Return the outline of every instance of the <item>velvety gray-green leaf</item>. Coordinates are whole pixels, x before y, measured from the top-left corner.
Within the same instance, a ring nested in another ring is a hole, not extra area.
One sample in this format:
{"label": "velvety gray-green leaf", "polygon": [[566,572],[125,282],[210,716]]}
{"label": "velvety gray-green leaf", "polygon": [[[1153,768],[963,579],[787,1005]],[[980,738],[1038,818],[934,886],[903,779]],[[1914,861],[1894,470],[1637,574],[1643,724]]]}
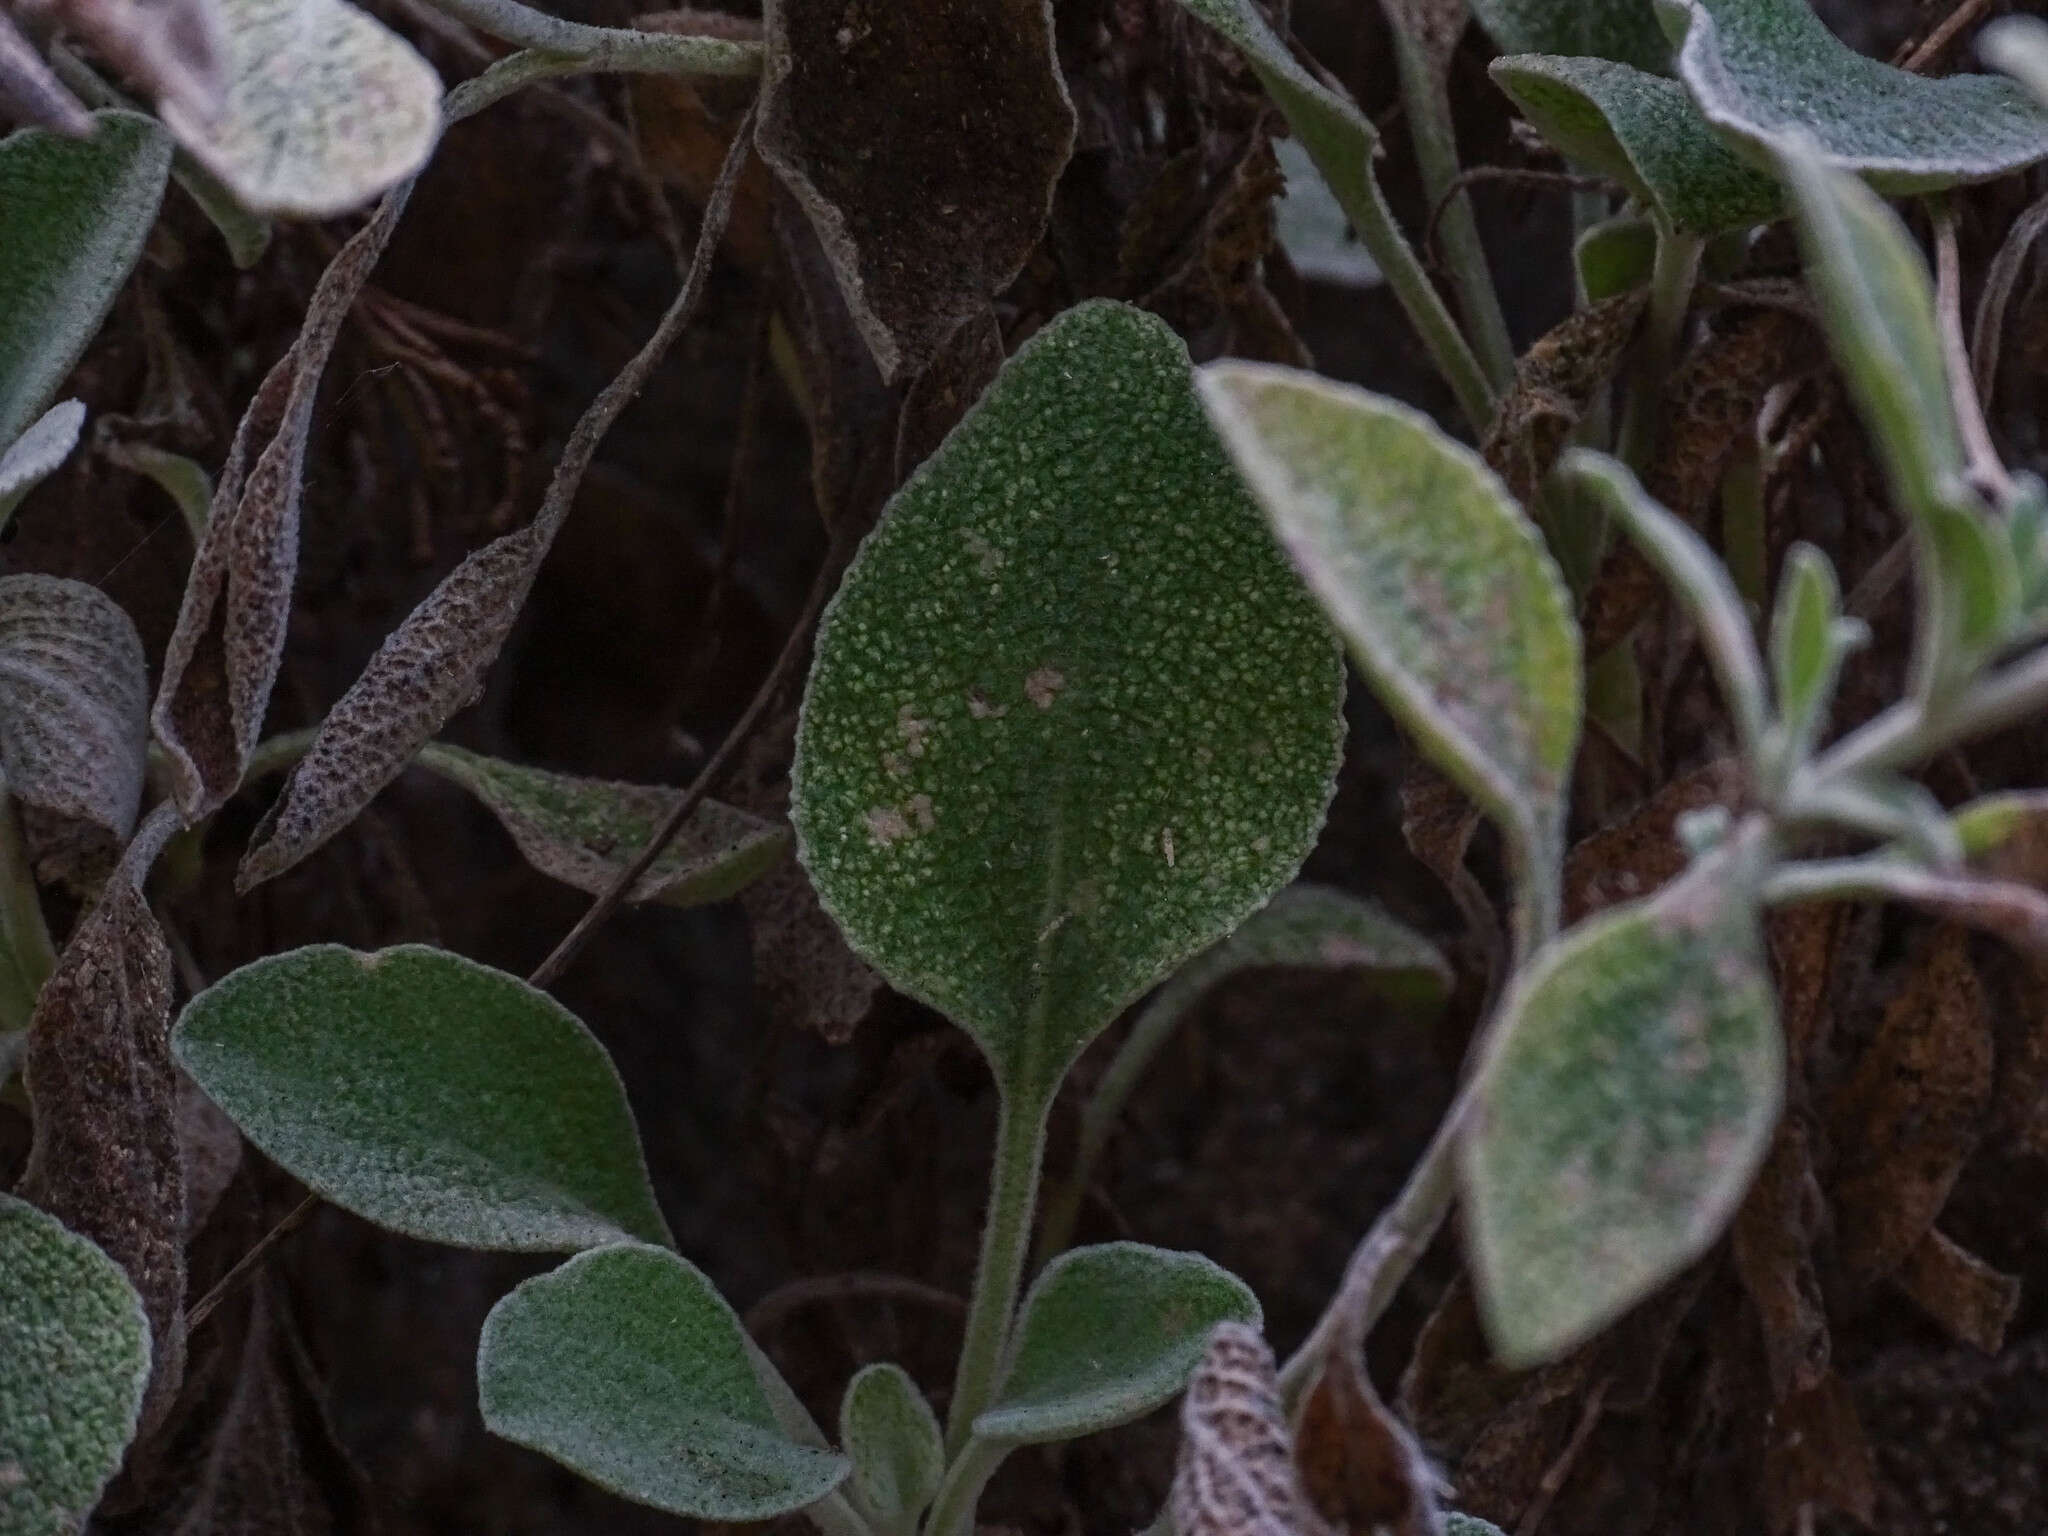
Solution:
{"label": "velvety gray-green leaf", "polygon": [[580,1254],[559,1268],[523,1283],[499,1302],[484,1322],[478,1353],[479,1399],[484,1422],[493,1433],[542,1452],[612,1493],[677,1514],[716,1521],[759,1521],[824,1498],[847,1475],[846,1458],[791,1441],[778,1426],[754,1369],[739,1321],[703,1274],[671,1252],[637,1245],[618,1245]]}
{"label": "velvety gray-green leaf", "polygon": [[1471,0],[1472,9],[1483,27],[1504,52],[1590,57],[1619,61],[1645,71],[1668,73],[1671,47],[1658,22],[1651,0]]}
{"label": "velvety gray-green leaf", "polygon": [[2048,23],[2035,16],[2018,15],[1999,18],[1984,29],[1978,40],[1978,52],[1984,62],[2012,76],[2043,109],[2048,109]]}
{"label": "velvety gray-green leaf", "polygon": [[1315,163],[1297,138],[1278,140],[1273,147],[1286,179],[1286,193],[1274,202],[1275,235],[1296,270],[1303,278],[1358,288],[1375,287],[1384,281],[1383,273],[1358,238]]}
{"label": "velvety gray-green leaf", "polygon": [[357,208],[421,168],[432,150],[441,129],[441,83],[432,68],[403,38],[346,0],[220,0],[227,52],[225,106],[209,120],[170,100],[161,105],[165,119],[186,149],[254,213],[321,219]]}
{"label": "velvety gray-green leaf", "polygon": [[1838,674],[1844,658],[1868,640],[1868,628],[1860,621],[1841,617],[1839,587],[1834,568],[1824,553],[1801,542],[1787,552],[1770,631],[1770,655],[1777,708],[1789,756],[1796,762],[1809,752],[1825,728]]}
{"label": "velvety gray-green leaf", "polygon": [[938,1007],[975,1036],[1009,1093],[1049,1091],[1078,1050],[1139,993],[1250,914],[1297,870],[1320,826],[1340,748],[1342,672],[1331,636],[1272,543],[1198,409],[1182,344],[1158,321],[1121,305],[1089,304],[1063,314],[1014,356],[974,411],[899,494],[857,556],[821,627],[793,767],[793,815],[801,852],[825,909],[893,985]]}
{"label": "velvety gray-green leaf", "polygon": [[1774,180],[1739,159],[1709,127],[1677,82],[1605,59],[1523,55],[1497,59],[1490,68],[1494,79],[1549,142],[1567,156],[1622,181],[1680,232],[1701,236],[1768,222],[1782,215],[1784,202]]}
{"label": "velvety gray-green leaf", "polygon": [[1479,1104],[1460,1154],[1468,1248],[1488,1332],[1503,1361],[1518,1367],[1557,1357],[1603,1327],[1706,1250],[1730,1219],[1768,1145],[1783,1096],[1783,1047],[1760,936],[1757,888],[1762,861],[1752,839],[1741,834],[1656,896],[1593,917],[1547,948],[1516,981],[1478,1076]]}
{"label": "velvety gray-green leaf", "polygon": [[1832,33],[1804,0],[1656,0],[1669,31],[1681,38],[1676,70],[1709,122],[1759,153],[1792,135],[1809,135],[1832,168],[1859,174],[1887,193],[1926,191],[2003,176],[2048,156],[2048,114],[2009,80],[1969,74],[1933,78],[1909,73],[1855,52]]}
{"label": "velvety gray-green leaf", "polygon": [[68,400],[51,407],[10,444],[0,448],[0,529],[26,493],[60,466],[76,444],[86,414],[83,402]]}
{"label": "velvety gray-green leaf", "polygon": [[160,202],[171,161],[171,140],[154,121],[135,112],[94,112],[94,136],[77,140],[39,129],[22,129],[0,140],[0,367],[0,445],[10,445],[40,416],[100,325],[138,257]]}
{"label": "velvety gray-green leaf", "polygon": [[[499,820],[529,863],[541,872],[594,896],[605,893],[684,797],[680,790],[578,777],[509,763],[436,742],[419,752],[419,764],[468,790]],[[627,898],[686,907],[726,900],[774,867],[787,854],[789,837],[784,827],[708,799],[702,803]]]}
{"label": "velvety gray-green leaf", "polygon": [[1441,997],[1453,981],[1450,966],[1433,944],[1372,901],[1325,886],[1299,882],[1284,889],[1217,946],[1184,966],[1160,992],[1162,1000],[1169,991],[1183,995],[1183,1006],[1223,976],[1256,966],[1367,970],[1381,976],[1387,984],[1417,998]]}
{"label": "velvety gray-green leaf", "polygon": [[1261,1324],[1258,1300],[1241,1280],[1200,1255],[1122,1242],[1071,1250],[1049,1262],[1026,1296],[1016,1324],[1008,1369],[993,1405],[974,1419],[974,1434],[983,1439],[1029,1443],[1066,1440],[1137,1418],[1179,1392],[1202,1357],[1210,1334],[1219,1323]]}
{"label": "velvety gray-green leaf", "polygon": [[0,1530],[11,1536],[66,1536],[81,1529],[135,1430],[150,1366],[149,1334],[140,1299],[122,1271],[95,1245],[22,1200],[0,1193]]}
{"label": "velvety gray-green leaf", "polygon": [[938,1490],[946,1465],[941,1427],[924,1396],[901,1366],[874,1363],[858,1372],[847,1385],[840,1412],[840,1441],[852,1464],[852,1485],[866,1505],[883,1524],[884,1536],[914,1536],[918,1519]]}
{"label": "velvety gray-green leaf", "polygon": [[1602,221],[1582,232],[1574,247],[1574,262],[1588,307],[1649,282],[1653,274],[1657,237],[1654,223],[1640,214],[1624,214]]}
{"label": "velvety gray-green leaf", "polygon": [[668,1242],[621,1084],[604,1049],[571,1012],[517,978],[429,946],[402,946],[369,954],[322,944],[259,960],[215,983],[188,1003],[173,1032],[178,1062],[263,1152],[328,1200],[396,1232],[460,1246],[529,1251],[565,1251],[635,1238]]}
{"label": "velvety gray-green leaf", "polygon": [[1481,1518],[1457,1512],[1448,1512],[1445,1516],[1444,1536],[1506,1536],[1500,1528]]}
{"label": "velvety gray-green leaf", "polygon": [[1478,455],[1448,438],[1420,412],[1382,397],[1283,368],[1229,363],[1204,368],[1199,385],[1212,419],[1301,573],[1347,639],[1375,690],[1433,761],[1506,827],[1536,879],[1558,858],[1568,776],[1578,740],[1581,706],[1579,638],[1564,582],[1534,527]]}

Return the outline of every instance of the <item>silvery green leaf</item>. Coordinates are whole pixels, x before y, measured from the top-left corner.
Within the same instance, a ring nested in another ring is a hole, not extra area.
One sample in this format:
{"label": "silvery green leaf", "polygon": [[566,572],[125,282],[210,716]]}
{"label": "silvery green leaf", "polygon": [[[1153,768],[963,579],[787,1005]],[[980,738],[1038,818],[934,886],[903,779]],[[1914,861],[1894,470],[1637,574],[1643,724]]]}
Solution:
{"label": "silvery green leaf", "polygon": [[1677,72],[1708,121],[1757,154],[1792,136],[1810,137],[1827,167],[1858,174],[1888,193],[1918,192],[1993,179],[2048,157],[2048,113],[2010,81],[1972,74],[1932,78],[1909,73],[1855,52],[1832,33],[1804,0],[1656,0],[1668,30],[1680,39]]}
{"label": "silvery green leaf", "polygon": [[1133,998],[1251,913],[1296,871],[1321,825],[1341,741],[1342,670],[1329,632],[1279,555],[1201,415],[1182,344],[1160,322],[1129,308],[1097,302],[1066,312],[1017,353],[978,405],[897,496],[857,556],[820,629],[793,766],[793,822],[817,895],[851,942],[893,985],[943,1010],[976,1038],[1012,1101],[1041,1102],[1076,1054]]}
{"label": "silvery green leaf", "polygon": [[1383,274],[1359,240],[1306,149],[1294,138],[1276,141],[1274,149],[1286,178],[1286,192],[1274,205],[1276,235],[1296,271],[1306,279],[1360,288],[1375,286],[1384,281]]}
{"label": "silvery green leaf", "polygon": [[1867,625],[1841,616],[1839,587],[1833,566],[1823,552],[1802,542],[1787,551],[1770,630],[1769,647],[1780,728],[1785,736],[1785,752],[1793,764],[1803,760],[1819,740],[1825,726],[1843,659],[1869,639]]}
{"label": "silvery green leaf", "polygon": [[171,163],[171,140],[153,120],[133,112],[109,111],[92,114],[93,136],[78,140],[40,129],[23,129],[0,139],[0,340],[0,444],[12,444],[41,415],[101,324],[138,257],[157,211]]}
{"label": "silvery green leaf", "polygon": [[702,1273],[673,1252],[623,1243],[582,1253],[551,1272],[526,1281],[495,1305],[484,1324],[478,1350],[479,1402],[490,1431],[547,1455],[603,1488],[670,1513],[723,1522],[759,1521],[817,1502],[845,1478],[846,1458],[792,1441],[778,1425],[738,1319]]}
{"label": "silvery green leaf", "polygon": [[1574,259],[1581,289],[1589,306],[1649,282],[1653,273],[1657,238],[1653,221],[1639,214],[1623,214],[1604,220],[1584,231],[1575,244]]}
{"label": "silvery green leaf", "polygon": [[881,1524],[881,1536],[914,1536],[919,1518],[938,1490],[946,1465],[942,1431],[926,1399],[905,1371],[892,1364],[873,1364],[858,1371],[848,1384],[840,1411],[840,1441],[852,1464],[852,1487]]}
{"label": "silvery green leaf", "polygon": [[1481,24],[1504,52],[1590,57],[1615,60],[1642,70],[1664,73],[1669,71],[1670,45],[1658,23],[1652,0],[1472,0],[1472,7]]}
{"label": "silvery green leaf", "polygon": [[2016,15],[1999,18],[1984,28],[1978,39],[1979,56],[1988,64],[2012,76],[2044,109],[2048,109],[2048,23],[2035,16]]}
{"label": "silvery green leaf", "polygon": [[56,470],[74,449],[87,412],[82,402],[68,399],[50,408],[9,445],[0,450],[0,528],[4,528],[13,511],[29,490]]}

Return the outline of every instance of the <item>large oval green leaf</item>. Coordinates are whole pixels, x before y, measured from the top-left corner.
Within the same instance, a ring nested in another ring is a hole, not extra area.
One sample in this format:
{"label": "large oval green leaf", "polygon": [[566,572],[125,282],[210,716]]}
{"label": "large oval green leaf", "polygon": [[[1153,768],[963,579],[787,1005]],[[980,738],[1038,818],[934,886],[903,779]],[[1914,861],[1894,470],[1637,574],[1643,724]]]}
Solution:
{"label": "large oval green leaf", "polygon": [[1448,438],[1423,414],[1383,397],[1284,368],[1230,363],[1203,369],[1200,392],[1228,447],[1308,583],[1342,631],[1375,690],[1436,764],[1504,825],[1531,880],[1554,881],[1581,710],[1580,642],[1564,583],[1535,529],[1477,454]]}
{"label": "large oval green leaf", "polygon": [[93,114],[95,131],[89,139],[73,139],[40,129],[23,129],[0,140],[0,450],[5,450],[42,412],[101,324],[137,258],[161,200],[172,154],[170,139],[154,121],[135,112],[107,111]]}
{"label": "large oval green leaf", "polygon": [[1052,1261],[1035,1281],[1020,1310],[1007,1373],[993,1405],[974,1419],[974,1434],[985,1440],[1034,1443],[1071,1439],[1140,1417],[1178,1393],[1202,1358],[1211,1330],[1227,1321],[1258,1327],[1262,1316],[1255,1296],[1241,1280],[1201,1255],[1120,1242],[1068,1251]]}
{"label": "large oval green leaf", "polygon": [[137,1422],[150,1365],[150,1338],[141,1300],[123,1272],[96,1245],[20,1199],[0,1193],[0,1530],[11,1536],[53,1536],[78,1531],[119,1464]]}
{"label": "large oval green leaf", "polygon": [[1925,191],[1995,178],[2048,157],[2048,115],[2011,81],[1967,73],[1937,79],[1916,75],[1859,54],[1834,35],[1803,0],[1656,0],[1669,31],[1682,39],[1677,56],[1678,73],[1709,122],[1759,153],[1790,135],[1810,135],[1835,169],[1857,172],[1881,190],[1896,193]]}
{"label": "large oval green leaf", "polygon": [[1062,316],[1021,349],[970,415],[902,491],[859,553],[821,627],[793,767],[793,815],[801,852],[826,911],[893,985],[938,1007],[975,1036],[1009,1095],[1043,1096],[1082,1047],[1141,991],[1251,913],[1296,871],[1320,828],[1340,748],[1342,675],[1333,639],[1271,541],[1199,411],[1182,345],[1161,322],[1120,305],[1087,304]]}
{"label": "large oval green leaf", "polygon": [[1505,52],[1595,57],[1619,61],[1645,71],[1666,72],[1669,66],[1670,45],[1658,23],[1652,0],[1471,0],[1472,9],[1483,27]]}
{"label": "large oval green leaf", "polygon": [[603,1048],[572,1013],[519,979],[427,945],[368,953],[322,944],[245,965],[191,1000],[174,1028],[173,1051],[180,1064],[261,1150],[323,1197],[387,1228],[432,1241],[477,1248],[556,1252],[638,1238],[667,1243],[622,1085]]}
{"label": "large oval green leaf", "polygon": [[485,1425],[494,1433],[548,1455],[600,1486],[636,1501],[682,1515],[717,1521],[759,1521],[811,1504],[834,1490],[849,1468],[844,1457],[792,1441],[781,1431],[757,1377],[739,1320],[701,1272],[672,1253],[636,1244],[593,1250],[517,1287],[495,1306],[483,1325],[478,1352],[479,1399]]}
{"label": "large oval green leaf", "polygon": [[1489,1334],[1506,1363],[1520,1367],[1560,1355],[1605,1325],[1706,1250],[1732,1217],[1767,1147],[1782,1100],[1783,1047],[1761,942],[1757,886],[1763,861],[1747,835],[1710,856],[1656,896],[1592,918],[1546,949],[1516,982],[1479,1072],[1477,1116],[1461,1148],[1464,1202],[1471,1261]]}
{"label": "large oval green leaf", "polygon": [[1739,159],[1705,122],[1681,86],[1666,78],[1603,59],[1524,55],[1497,59],[1490,68],[1494,79],[1551,144],[1572,158],[1620,180],[1680,232],[1706,236],[1774,220],[1783,213],[1782,197],[1771,178]]}

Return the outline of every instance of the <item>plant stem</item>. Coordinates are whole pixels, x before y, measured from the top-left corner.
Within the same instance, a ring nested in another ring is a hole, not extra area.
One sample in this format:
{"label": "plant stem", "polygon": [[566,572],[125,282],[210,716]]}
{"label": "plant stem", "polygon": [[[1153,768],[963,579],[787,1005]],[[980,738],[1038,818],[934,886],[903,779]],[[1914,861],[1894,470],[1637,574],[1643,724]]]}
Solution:
{"label": "plant stem", "polygon": [[1617,457],[1641,474],[1656,446],[1664,388],[1677,353],[1696,280],[1704,242],[1698,237],[1677,232],[1660,219],[1657,223],[1657,241],[1645,345],[1632,382],[1619,439]]}
{"label": "plant stem", "polygon": [[1440,221],[1442,245],[1478,361],[1496,393],[1507,389],[1514,377],[1515,353],[1469,198],[1459,183],[1460,168],[1453,117],[1442,71],[1434,67],[1422,46],[1398,25],[1394,29],[1396,66],[1418,167],[1431,208],[1443,207]]}
{"label": "plant stem", "polygon": [[56,954],[43,916],[15,799],[0,792],[0,942],[5,944],[5,976],[0,978],[0,1034],[27,1029],[38,994],[56,964]]}
{"label": "plant stem", "polygon": [[699,36],[645,32],[636,29],[593,26],[564,19],[513,0],[429,0],[433,7],[499,40],[541,53],[590,60],[600,68],[634,72],[713,75],[745,77],[759,73],[762,48],[756,43]]}
{"label": "plant stem", "polygon": [[969,1536],[973,1529],[973,1517],[982,1491],[1011,1448],[1008,1443],[971,1438],[954,1456],[924,1524],[925,1536]]}
{"label": "plant stem", "polygon": [[1000,1114],[980,1256],[948,1415],[946,1448],[949,1455],[958,1458],[971,1438],[973,1421],[988,1405],[995,1391],[1022,1278],[1044,1151],[1048,1096],[1035,1091],[1014,1103],[1006,1092]]}

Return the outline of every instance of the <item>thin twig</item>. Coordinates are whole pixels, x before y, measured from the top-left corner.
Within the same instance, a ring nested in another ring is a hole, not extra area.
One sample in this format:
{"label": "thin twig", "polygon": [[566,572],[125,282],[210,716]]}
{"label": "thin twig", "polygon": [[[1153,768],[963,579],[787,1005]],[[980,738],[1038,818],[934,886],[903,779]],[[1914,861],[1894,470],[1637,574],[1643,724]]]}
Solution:
{"label": "thin twig", "polygon": [[276,1243],[302,1223],[320,1202],[321,1196],[309,1192],[294,1208],[251,1247],[209,1290],[186,1314],[187,1333],[195,1333],[232,1290]]}
{"label": "thin twig", "polygon": [[841,1301],[869,1299],[910,1302],[956,1317],[964,1317],[967,1307],[965,1300],[954,1293],[908,1277],[880,1272],[858,1271],[832,1275],[801,1277],[774,1288],[748,1308],[742,1320],[749,1335],[759,1340],[797,1312],[812,1305]]}
{"label": "thin twig", "polygon": [[1954,206],[1943,200],[1932,208],[1937,261],[1936,304],[1939,333],[1953,410],[1964,440],[1970,478],[1977,487],[2001,505],[2010,500],[2014,488],[1996,449],[1974,381],[1962,317],[1960,261]]}
{"label": "thin twig", "polygon": [[1991,399],[1995,393],[2008,306],[2027,259],[2048,224],[2048,195],[2031,204],[2015,221],[1986,272],[1973,326],[1972,351],[1973,378],[1981,401]]}
{"label": "thin twig", "polygon": [[1922,73],[1942,55],[1962,30],[1980,15],[1988,7],[1988,0],[1961,0],[1960,4],[1922,43],[1908,51],[1902,47],[1903,58],[1894,57],[1894,63],[1908,73]]}

